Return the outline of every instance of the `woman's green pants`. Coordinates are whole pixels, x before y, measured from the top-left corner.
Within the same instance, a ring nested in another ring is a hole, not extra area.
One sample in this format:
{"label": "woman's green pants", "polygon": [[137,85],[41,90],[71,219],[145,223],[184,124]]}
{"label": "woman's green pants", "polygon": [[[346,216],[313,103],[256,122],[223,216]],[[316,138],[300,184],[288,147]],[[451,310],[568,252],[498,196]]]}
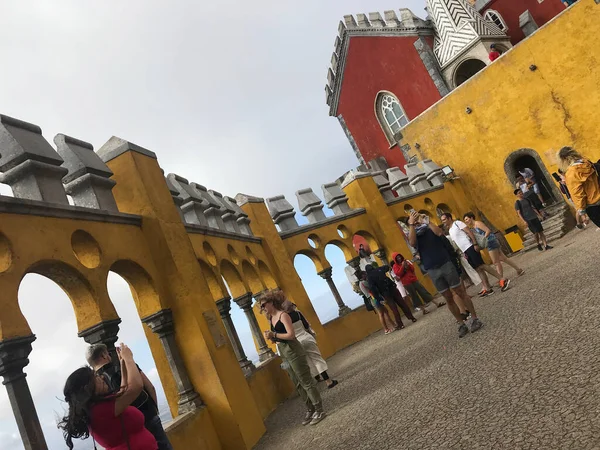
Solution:
{"label": "woman's green pants", "polygon": [[278,345],[281,356],[289,365],[288,372],[296,388],[298,393],[310,411],[315,410],[322,411],[322,402],[320,394],[317,388],[316,380],[312,377],[304,348],[297,340],[290,341],[279,342]]}

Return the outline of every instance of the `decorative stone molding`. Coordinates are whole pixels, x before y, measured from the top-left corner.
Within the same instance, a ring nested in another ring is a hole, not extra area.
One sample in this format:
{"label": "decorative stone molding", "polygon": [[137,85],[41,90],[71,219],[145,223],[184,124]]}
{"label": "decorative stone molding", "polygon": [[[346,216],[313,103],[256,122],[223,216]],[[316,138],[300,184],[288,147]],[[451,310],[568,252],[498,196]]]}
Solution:
{"label": "decorative stone molding", "polygon": [[224,230],[225,228],[222,217],[225,212],[225,208],[213,197],[209,194],[207,188],[199,184],[192,182],[190,184],[191,188],[195,190],[203,200],[202,206],[205,208],[203,212],[209,227]]}
{"label": "decorative stone molding", "polygon": [[519,26],[523,32],[526,37],[534,33],[539,27],[535,21],[529,10],[525,10],[519,17]]}
{"label": "decorative stone molding", "polygon": [[326,219],[323,209],[324,206],[320,198],[318,198],[311,188],[308,188],[297,191],[296,195],[301,213],[306,217],[311,224],[322,221]]}
{"label": "decorative stone molding", "polygon": [[327,283],[333,295],[335,300],[338,305],[338,311],[340,317],[346,315],[352,311],[343,301],[339,292],[332,278],[332,269],[333,268],[329,267],[318,273]]}
{"label": "decorative stone molding", "polygon": [[411,163],[404,166],[407,175],[409,179],[409,184],[415,192],[416,192],[428,189],[432,187],[428,181],[424,171],[418,166],[418,163]]}
{"label": "decorative stone molding", "polygon": [[422,161],[422,165],[424,169],[426,176],[427,181],[433,186],[439,186],[444,184],[444,175],[442,169],[436,163],[429,159],[427,159]]}
{"label": "decorative stone molding", "polygon": [[281,231],[287,231],[298,228],[299,226],[295,218],[295,211],[292,205],[287,201],[283,195],[279,195],[271,198],[267,198],[266,203],[270,214],[275,224],[279,226]]}
{"label": "decorative stone molding", "polygon": [[171,173],[167,175],[167,179],[172,187],[178,192],[179,196],[182,200],[181,208],[185,221],[185,222],[206,227],[208,226],[208,221],[204,213],[207,206],[207,203],[196,190],[190,186],[188,180],[175,174]]}
{"label": "decorative stone molding", "polygon": [[254,373],[255,367],[253,363],[249,361],[245,353],[230,313],[231,311],[231,297],[225,297],[216,302],[219,312],[224,324],[226,331],[239,364],[243,372],[246,377]]}
{"label": "decorative stone molding", "polygon": [[58,153],[64,160],[63,167],[67,169],[69,173],[62,179],[67,194],[71,195],[74,205],[84,207],[112,211],[119,211],[111,190],[117,183],[110,178],[114,174],[94,151],[92,144],[79,140],[63,134],[57,134],[54,139]]}
{"label": "decorative stone molding", "polygon": [[[223,199],[225,203],[229,205],[229,207],[235,211],[236,216],[236,220],[241,233],[248,236],[254,236],[250,226],[250,220],[245,212],[241,208],[236,199],[224,195]],[[256,199],[261,201],[258,203],[264,203],[264,200],[256,198]]]}
{"label": "decorative stone molding", "polygon": [[241,233],[237,220],[236,212],[229,203],[225,202],[222,194],[216,191],[212,190],[208,190],[208,194],[212,196],[220,205],[223,212],[221,217],[225,228],[225,230],[235,233]]}
{"label": "decorative stone molding", "polygon": [[348,204],[348,198],[345,193],[337,183],[333,182],[333,183],[322,184],[322,189],[325,201],[327,205],[334,213],[334,215],[342,215],[348,213],[352,211]]}
{"label": "decorative stone molding", "polygon": [[410,195],[414,192],[409,184],[409,180],[406,174],[397,167],[394,167],[386,170],[391,187],[400,197]]}
{"label": "decorative stone molding", "polygon": [[175,339],[175,329],[171,309],[164,309],[141,320],[143,323],[149,326],[153,333],[157,334],[160,340],[166,355],[174,378],[178,389],[179,400],[178,401],[178,413],[183,414],[192,411],[201,407],[203,403],[199,395],[195,390],[192,384]]}
{"label": "decorative stone molding", "polygon": [[79,337],[83,338],[85,342],[91,345],[103,343],[106,346],[114,365],[119,366],[119,362],[115,346],[118,339],[119,326],[121,322],[120,318],[108,320],[99,323],[78,333]]}
{"label": "decorative stone molding", "polygon": [[248,321],[255,341],[258,345],[259,360],[263,362],[272,358],[275,356],[271,349],[267,345],[251,305],[253,301],[252,293],[248,292],[233,300],[244,312]]}
{"label": "decorative stone molding", "polygon": [[358,256],[346,262],[349,266],[351,266],[354,270],[358,270],[360,268],[360,264],[361,258]]}
{"label": "decorative stone molding", "polygon": [[62,179],[68,172],[67,168],[61,167],[64,161],[45,139],[39,126],[0,114],[0,173],[0,182],[10,186],[15,198],[43,201],[65,205],[69,204],[63,184]]}
{"label": "decorative stone molding", "polygon": [[29,363],[28,357],[32,350],[32,344],[36,339],[34,335],[8,339],[0,341],[0,375],[3,379],[21,438],[25,450],[44,450],[48,449],[27,381],[23,370]]}
{"label": "decorative stone molding", "polygon": [[395,198],[391,188],[390,183],[387,178],[383,174],[386,172],[377,172],[373,174],[373,179],[377,186],[380,193],[385,201],[392,200]]}
{"label": "decorative stone molding", "polygon": [[106,163],[129,151],[155,159],[157,158],[155,153],[140,146],[115,136],[112,136],[97,152],[98,156]]}

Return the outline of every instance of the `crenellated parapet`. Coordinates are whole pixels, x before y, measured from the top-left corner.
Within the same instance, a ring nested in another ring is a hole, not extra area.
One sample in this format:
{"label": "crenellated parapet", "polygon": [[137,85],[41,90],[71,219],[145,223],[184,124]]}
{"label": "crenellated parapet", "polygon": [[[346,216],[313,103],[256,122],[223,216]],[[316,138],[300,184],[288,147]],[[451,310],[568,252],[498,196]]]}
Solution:
{"label": "crenellated parapet", "polygon": [[387,11],[382,14],[378,12],[373,12],[366,14],[362,13],[355,15],[345,15],[339,23],[338,34],[335,39],[334,48],[331,59],[331,64],[327,72],[327,83],[325,87],[326,102],[330,109],[330,115],[336,115],[337,104],[339,100],[339,92],[345,64],[345,56],[347,52],[349,37],[354,36],[433,36],[434,32],[431,22],[422,19],[415,15],[410,9],[401,8],[398,15],[395,10]]}
{"label": "crenellated parapet", "polygon": [[274,197],[268,198],[266,200],[267,207],[272,218],[275,224],[278,225],[281,232],[292,230],[298,228],[299,226],[295,218],[296,213],[293,207],[282,194]]}

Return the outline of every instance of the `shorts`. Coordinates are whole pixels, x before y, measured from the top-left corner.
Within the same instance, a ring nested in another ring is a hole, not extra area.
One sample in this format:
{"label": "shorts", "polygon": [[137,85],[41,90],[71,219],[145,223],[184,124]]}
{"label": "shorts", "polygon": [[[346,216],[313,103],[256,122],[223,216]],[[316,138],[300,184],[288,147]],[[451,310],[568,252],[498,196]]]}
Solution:
{"label": "shorts", "polygon": [[475,246],[470,246],[464,253],[467,260],[471,266],[475,269],[485,264],[480,253],[480,252],[475,250]]}
{"label": "shorts", "polygon": [[382,302],[379,298],[373,297],[370,298],[370,299],[373,306],[376,310],[378,310],[382,309]]}
{"label": "shorts", "polygon": [[538,233],[543,232],[543,227],[541,222],[538,218],[534,218],[526,221],[529,228],[531,232],[535,234]]}
{"label": "shorts", "polygon": [[[488,236],[487,249],[490,250],[496,250],[500,248],[500,243],[496,237],[492,234],[490,234],[489,238]],[[495,237],[490,237],[493,236]]]}
{"label": "shorts", "polygon": [[533,183],[533,190],[535,194],[540,194],[540,191],[539,186],[536,182],[534,185]]}
{"label": "shorts", "polygon": [[433,268],[428,270],[428,274],[434,285],[439,293],[442,293],[450,289],[458,288],[461,284],[461,280],[458,272],[452,262],[448,262],[438,268]]}

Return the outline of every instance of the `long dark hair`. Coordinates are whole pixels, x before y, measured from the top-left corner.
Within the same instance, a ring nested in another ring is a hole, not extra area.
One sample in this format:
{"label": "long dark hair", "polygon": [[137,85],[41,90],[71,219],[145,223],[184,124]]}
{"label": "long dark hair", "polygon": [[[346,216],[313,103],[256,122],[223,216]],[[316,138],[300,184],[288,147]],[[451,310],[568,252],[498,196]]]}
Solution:
{"label": "long dark hair", "polygon": [[69,406],[68,412],[58,424],[58,428],[62,429],[64,438],[68,448],[73,450],[73,438],[81,439],[85,439],[89,437],[90,411],[92,406],[102,398],[95,394],[95,373],[90,367],[82,367],[75,371],[67,378],[63,392],[65,399]]}

